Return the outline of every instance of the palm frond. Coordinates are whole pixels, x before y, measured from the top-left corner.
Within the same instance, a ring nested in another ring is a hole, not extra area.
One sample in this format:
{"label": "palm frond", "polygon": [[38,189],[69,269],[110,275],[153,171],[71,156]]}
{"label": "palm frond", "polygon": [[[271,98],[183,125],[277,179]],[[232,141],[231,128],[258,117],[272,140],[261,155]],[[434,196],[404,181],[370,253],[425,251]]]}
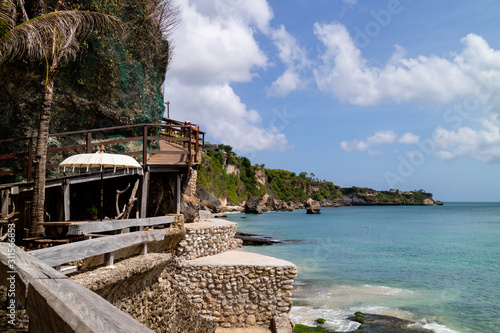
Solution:
{"label": "palm frond", "polygon": [[57,11],[34,18],[19,25],[12,29],[0,39],[0,62],[23,57],[34,61],[43,59],[45,57],[49,58],[57,57],[59,61],[69,60],[76,57],[79,45],[79,40],[94,32],[105,33],[110,29],[122,33],[122,28],[120,22],[117,18],[102,13],[82,11]]}
{"label": "palm frond", "polygon": [[13,12],[12,8],[13,9],[11,1],[5,0],[0,0],[0,38],[8,33],[14,26]]}

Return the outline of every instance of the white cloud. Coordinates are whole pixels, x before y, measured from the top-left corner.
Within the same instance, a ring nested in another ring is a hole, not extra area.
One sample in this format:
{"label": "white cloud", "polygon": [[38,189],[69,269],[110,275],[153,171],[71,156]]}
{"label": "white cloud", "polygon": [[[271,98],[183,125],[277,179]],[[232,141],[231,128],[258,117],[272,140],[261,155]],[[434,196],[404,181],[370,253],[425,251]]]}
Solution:
{"label": "white cloud", "polygon": [[379,131],[372,136],[368,137],[364,140],[343,141],[340,145],[340,148],[345,151],[367,151],[370,147],[384,144],[388,144],[392,143],[397,139],[397,135],[392,131]]}
{"label": "white cloud", "polygon": [[500,120],[498,115],[492,115],[487,119],[480,120],[483,129],[476,130],[469,127],[461,127],[456,130],[448,130],[442,127],[437,128],[433,138],[434,143],[437,151],[435,155],[443,159],[448,160],[454,159],[460,157],[471,157],[484,163],[500,162]]}
{"label": "white cloud", "polygon": [[393,143],[396,140],[397,136],[393,131],[379,131],[374,134],[374,135],[367,138],[367,144],[370,146],[385,144]]}
{"label": "white cloud", "polygon": [[419,136],[409,132],[407,134],[406,132],[403,136],[402,135],[398,141],[399,143],[404,144],[415,144],[419,142],[420,141],[420,137]]}
{"label": "white cloud", "polygon": [[[315,24],[315,34],[325,47],[320,56],[321,63],[314,71],[315,80],[320,90],[331,94],[340,100],[359,105],[372,105],[384,103],[410,103],[435,106],[462,102],[468,110],[458,109],[454,117],[462,116],[457,125],[474,113],[484,112],[487,116],[481,115],[480,128],[473,128],[465,126],[452,130],[439,126],[433,139],[436,144],[435,155],[443,159],[450,160],[460,157],[470,157],[483,162],[500,162],[500,67],[500,51],[492,49],[482,37],[471,33],[461,39],[463,46],[462,51],[449,57],[427,56],[407,57],[405,50],[399,45],[395,45],[395,51],[384,66],[371,66],[362,54],[344,25],[337,22],[329,24]],[[347,151],[366,151],[370,145],[368,141],[355,141],[343,142],[340,147]],[[399,139],[400,144],[412,144],[419,143],[420,137],[408,132]],[[443,119],[452,121],[451,113],[444,112]]]}
{"label": "white cloud", "polygon": [[255,110],[249,110],[232,89],[231,82],[250,82],[255,75],[255,69],[265,69],[269,65],[267,57],[253,37],[257,30],[267,34],[273,32],[269,25],[273,13],[266,0],[245,1],[241,0],[216,0],[212,1],[192,0],[185,0],[180,3],[182,20],[174,38],[175,51],[164,85],[165,99],[171,102],[171,118],[190,121],[201,124],[203,130],[207,131],[211,137],[221,142],[232,145],[238,151],[252,151],[270,149],[283,149],[287,143],[286,136],[271,126],[263,126],[259,113]]}
{"label": "white cloud", "polygon": [[342,0],[345,4],[352,5],[353,5],[357,4],[357,0]]}
{"label": "white cloud", "polygon": [[300,77],[297,73],[292,70],[288,69],[275,81],[272,84],[268,91],[268,96],[283,97],[296,90],[303,85],[302,81]]}
{"label": "white cloud", "polygon": [[382,155],[382,151],[378,150],[369,150],[370,147],[386,144],[392,144],[396,142],[403,144],[413,144],[419,142],[419,136],[409,132],[404,134],[398,139],[398,135],[393,131],[388,130],[384,131],[379,131],[363,140],[341,141],[340,148],[345,151],[356,151],[360,152],[368,150],[368,153],[373,156],[378,156]]}
{"label": "white cloud", "polygon": [[500,92],[500,52],[492,50],[483,38],[474,34],[469,34],[461,40],[464,47],[462,52],[451,59],[435,56],[419,56],[415,58],[406,58],[404,49],[398,45],[394,54],[383,67],[370,66],[357,47],[345,26],[337,22],[329,24],[315,24],[315,34],[324,45],[325,49],[321,56],[321,65],[314,71],[315,79],[320,90],[330,93],[341,100],[360,105],[372,105],[384,102],[409,102],[423,105],[448,103],[453,101],[457,98],[475,94],[484,82],[488,82],[489,88]]}
{"label": "white cloud", "polygon": [[306,51],[301,47],[296,39],[292,35],[288,33],[282,24],[278,29],[271,29],[269,34],[275,45],[278,49],[278,56],[281,62],[285,65],[286,69],[284,73],[276,80],[272,84],[268,91],[268,96],[283,97],[296,90],[303,89],[305,86],[305,81],[300,77],[300,73],[306,69],[310,64]]}

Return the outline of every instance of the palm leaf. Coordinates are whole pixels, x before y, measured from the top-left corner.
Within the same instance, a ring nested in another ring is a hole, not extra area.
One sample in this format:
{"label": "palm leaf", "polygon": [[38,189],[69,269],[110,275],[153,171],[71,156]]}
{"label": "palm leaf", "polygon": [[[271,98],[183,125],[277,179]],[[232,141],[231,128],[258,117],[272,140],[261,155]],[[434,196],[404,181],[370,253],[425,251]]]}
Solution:
{"label": "palm leaf", "polygon": [[14,21],[12,15],[12,4],[10,1],[4,0],[0,0],[0,38],[8,33],[14,26]]}
{"label": "palm leaf", "polygon": [[115,31],[122,32],[122,28],[119,20],[112,16],[101,13],[82,11],[59,11],[36,17],[17,26],[1,37],[0,38],[0,62],[16,59],[23,57],[34,61],[49,58],[57,57],[59,63],[75,58],[77,54],[79,46],[79,40],[94,32],[105,33],[111,28]]}

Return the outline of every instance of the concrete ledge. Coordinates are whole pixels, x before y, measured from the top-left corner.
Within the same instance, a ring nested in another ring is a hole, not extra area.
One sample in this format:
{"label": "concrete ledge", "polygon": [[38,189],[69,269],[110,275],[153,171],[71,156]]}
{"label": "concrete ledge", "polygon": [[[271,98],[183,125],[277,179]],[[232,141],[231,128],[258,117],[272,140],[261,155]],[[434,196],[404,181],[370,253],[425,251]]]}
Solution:
{"label": "concrete ledge", "polygon": [[272,257],[259,254],[241,251],[227,251],[213,256],[203,257],[188,261],[183,264],[186,266],[211,266],[215,267],[230,266],[248,266],[271,267],[295,267],[297,266],[288,261]]}
{"label": "concrete ledge", "polygon": [[215,227],[226,227],[234,225],[238,226],[237,225],[237,223],[219,219],[204,219],[206,220],[201,220],[197,222],[191,223],[186,223],[184,227],[188,230],[193,229],[203,229]]}

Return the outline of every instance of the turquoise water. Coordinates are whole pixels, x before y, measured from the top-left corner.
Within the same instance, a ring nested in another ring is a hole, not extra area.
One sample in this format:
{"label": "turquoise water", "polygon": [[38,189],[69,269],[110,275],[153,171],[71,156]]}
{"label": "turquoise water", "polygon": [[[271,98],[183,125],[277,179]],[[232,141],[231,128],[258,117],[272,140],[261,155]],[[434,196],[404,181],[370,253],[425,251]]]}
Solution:
{"label": "turquoise water", "polygon": [[267,235],[277,239],[300,241],[264,247],[245,246],[244,250],[268,255],[288,260],[297,265],[298,271],[294,293],[294,306],[290,314],[297,323],[312,324],[315,318],[324,317],[331,328],[345,331],[356,328],[356,324],[345,320],[345,316],[358,311],[391,315],[417,321],[420,325],[438,332],[500,332],[500,203],[445,203],[445,206],[390,206],[322,208],[322,215],[307,215],[304,210],[289,212],[273,212],[260,215],[230,214],[228,219],[239,224],[238,231]]}

